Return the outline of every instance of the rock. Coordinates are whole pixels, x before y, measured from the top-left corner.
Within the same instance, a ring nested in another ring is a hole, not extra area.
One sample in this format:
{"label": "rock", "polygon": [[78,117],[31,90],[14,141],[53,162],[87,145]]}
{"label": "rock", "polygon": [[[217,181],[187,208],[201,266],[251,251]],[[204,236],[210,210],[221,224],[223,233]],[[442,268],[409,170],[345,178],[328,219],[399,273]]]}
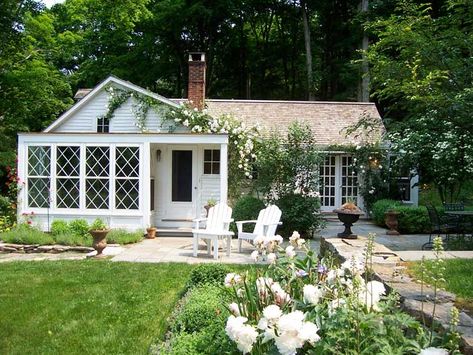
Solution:
{"label": "rock", "polygon": [[[395,290],[400,295],[402,299],[407,299],[419,301],[427,300],[433,300],[434,296],[434,290],[430,287],[425,286],[424,284],[423,291],[420,284],[413,282],[398,283],[394,283],[390,281],[384,280],[387,285]],[[437,302],[442,303],[451,302],[455,302],[455,295],[449,292],[441,290],[437,290]]]}
{"label": "rock", "polygon": [[53,250],[54,246],[48,245],[43,245],[41,246],[40,246],[36,249],[40,252],[51,252],[49,251]]}
{"label": "rock", "polygon": [[94,250],[94,249],[90,247],[78,246],[73,246],[69,248],[69,251],[73,252],[77,252],[88,253]]}
{"label": "rock", "polygon": [[12,252],[16,252],[17,250],[17,249],[12,247],[6,246],[0,246],[0,251],[5,252],[11,253]]}

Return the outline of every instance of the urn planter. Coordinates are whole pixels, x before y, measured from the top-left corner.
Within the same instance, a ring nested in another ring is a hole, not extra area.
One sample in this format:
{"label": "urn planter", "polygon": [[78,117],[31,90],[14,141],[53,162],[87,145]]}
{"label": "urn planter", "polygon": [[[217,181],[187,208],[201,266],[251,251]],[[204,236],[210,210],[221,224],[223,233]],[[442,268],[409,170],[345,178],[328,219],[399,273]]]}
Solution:
{"label": "urn planter", "polygon": [[364,213],[359,210],[336,209],[332,211],[337,213],[338,218],[343,224],[346,229],[342,232],[337,234],[338,237],[346,239],[357,239],[357,235],[352,232],[351,229],[352,225],[359,220],[359,217],[364,214]]}
{"label": "urn planter", "polygon": [[392,210],[388,210],[385,214],[385,222],[386,226],[390,229],[385,233],[388,235],[399,235],[401,234],[397,231],[398,227],[398,220],[397,218],[399,214],[399,212]]}
{"label": "urn planter", "polygon": [[153,227],[146,228],[147,232],[146,238],[149,239],[154,239],[156,238],[156,234],[157,228]]}
{"label": "urn planter", "polygon": [[95,250],[97,251],[96,257],[102,257],[103,255],[102,253],[105,248],[107,245],[106,239],[106,235],[110,232],[110,229],[105,229],[103,230],[90,230],[89,232],[92,236],[93,237],[93,241],[92,245]]}

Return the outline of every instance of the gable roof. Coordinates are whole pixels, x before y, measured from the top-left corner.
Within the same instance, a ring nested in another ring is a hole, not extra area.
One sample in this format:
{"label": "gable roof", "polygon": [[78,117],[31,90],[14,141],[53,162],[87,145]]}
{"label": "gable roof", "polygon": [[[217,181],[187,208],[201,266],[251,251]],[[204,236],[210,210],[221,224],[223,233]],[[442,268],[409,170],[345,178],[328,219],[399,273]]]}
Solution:
{"label": "gable roof", "polygon": [[348,127],[354,125],[364,116],[368,116],[378,120],[380,124],[378,129],[367,138],[372,142],[380,139],[385,130],[379,113],[374,103],[350,102],[291,101],[249,100],[217,100],[207,99],[206,103],[208,111],[211,116],[219,116],[223,114],[229,114],[249,124],[259,123],[267,129],[277,131],[281,133],[287,133],[290,124],[295,120],[308,123],[314,133],[316,142],[321,145],[337,145],[361,142],[361,138],[352,136],[347,138],[344,131]]}
{"label": "gable roof", "polygon": [[53,122],[43,131],[46,132],[50,132],[59,126],[66,121],[76,112],[82,107],[83,107],[94,97],[105,88],[108,84],[114,83],[124,87],[128,89],[151,97],[164,103],[174,107],[179,107],[176,103],[160,95],[154,93],[148,90],[134,84],[130,82],[123,80],[111,75],[99,84],[89,92],[85,93],[82,99],[76,103]]}

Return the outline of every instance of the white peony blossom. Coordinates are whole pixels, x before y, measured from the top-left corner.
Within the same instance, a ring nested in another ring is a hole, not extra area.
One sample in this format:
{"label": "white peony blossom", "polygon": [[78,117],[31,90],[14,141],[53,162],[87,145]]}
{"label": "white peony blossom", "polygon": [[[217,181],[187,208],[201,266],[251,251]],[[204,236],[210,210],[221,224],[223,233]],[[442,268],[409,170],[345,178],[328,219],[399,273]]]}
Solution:
{"label": "white peony blossom", "polygon": [[275,305],[269,305],[263,309],[263,315],[266,320],[267,318],[268,323],[273,324],[277,322],[282,315],[282,312],[279,306]]}
{"label": "white peony blossom", "polygon": [[312,285],[308,284],[310,285],[304,285],[303,290],[304,301],[309,304],[315,305],[319,303],[324,294],[322,289],[320,287]]}
{"label": "white peony blossom", "polygon": [[232,314],[236,316],[240,316],[241,315],[240,312],[238,305],[234,302],[229,305],[229,309]]}
{"label": "white peony blossom", "polygon": [[277,258],[275,253],[269,253],[267,256],[267,258],[268,262],[272,264],[276,262],[276,258]]}
{"label": "white peony blossom", "polygon": [[245,324],[248,319],[244,317],[236,317],[232,315],[228,318],[225,330],[230,339],[234,341],[237,345],[238,349],[245,354],[250,353],[256,340],[258,336],[257,330],[251,325]]}
{"label": "white peony blossom", "polygon": [[251,257],[256,263],[259,259],[259,252],[256,250],[251,253]]}
{"label": "white peony blossom", "polygon": [[425,349],[424,349],[418,354],[421,355],[447,355],[449,354],[448,350],[441,348],[430,347]]}

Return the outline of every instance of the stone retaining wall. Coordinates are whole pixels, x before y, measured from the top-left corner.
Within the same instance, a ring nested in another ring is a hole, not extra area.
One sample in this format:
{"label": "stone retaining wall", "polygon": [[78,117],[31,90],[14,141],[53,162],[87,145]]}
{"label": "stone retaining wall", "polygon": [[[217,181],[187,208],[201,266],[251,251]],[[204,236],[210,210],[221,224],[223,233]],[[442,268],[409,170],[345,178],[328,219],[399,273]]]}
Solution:
{"label": "stone retaining wall", "polygon": [[[384,283],[389,291],[393,290],[399,294],[401,298],[401,306],[406,312],[420,320],[425,320],[429,326],[432,322],[433,299],[434,295],[433,289],[424,285],[421,293],[421,285],[417,283],[404,273],[405,268],[402,264],[400,257],[394,252],[381,244],[375,243],[373,257],[373,268],[376,278]],[[342,239],[338,238],[327,238],[321,237],[321,251],[322,255],[329,250],[332,253],[342,261],[348,260],[354,256],[358,258],[363,258],[363,252],[366,246],[367,238],[361,237],[355,240]],[[446,291],[437,291],[437,301],[436,306],[435,321],[445,330],[449,329],[450,311],[455,301],[455,295]],[[466,354],[473,355],[473,319],[466,313],[460,311],[460,319],[458,327],[461,337],[461,345],[462,351]]]}
{"label": "stone retaining wall", "polygon": [[73,252],[88,253],[94,250],[94,249],[90,247],[78,246],[50,245],[43,245],[35,244],[29,245],[21,244],[1,243],[0,241],[0,252],[7,253],[52,253]]}

